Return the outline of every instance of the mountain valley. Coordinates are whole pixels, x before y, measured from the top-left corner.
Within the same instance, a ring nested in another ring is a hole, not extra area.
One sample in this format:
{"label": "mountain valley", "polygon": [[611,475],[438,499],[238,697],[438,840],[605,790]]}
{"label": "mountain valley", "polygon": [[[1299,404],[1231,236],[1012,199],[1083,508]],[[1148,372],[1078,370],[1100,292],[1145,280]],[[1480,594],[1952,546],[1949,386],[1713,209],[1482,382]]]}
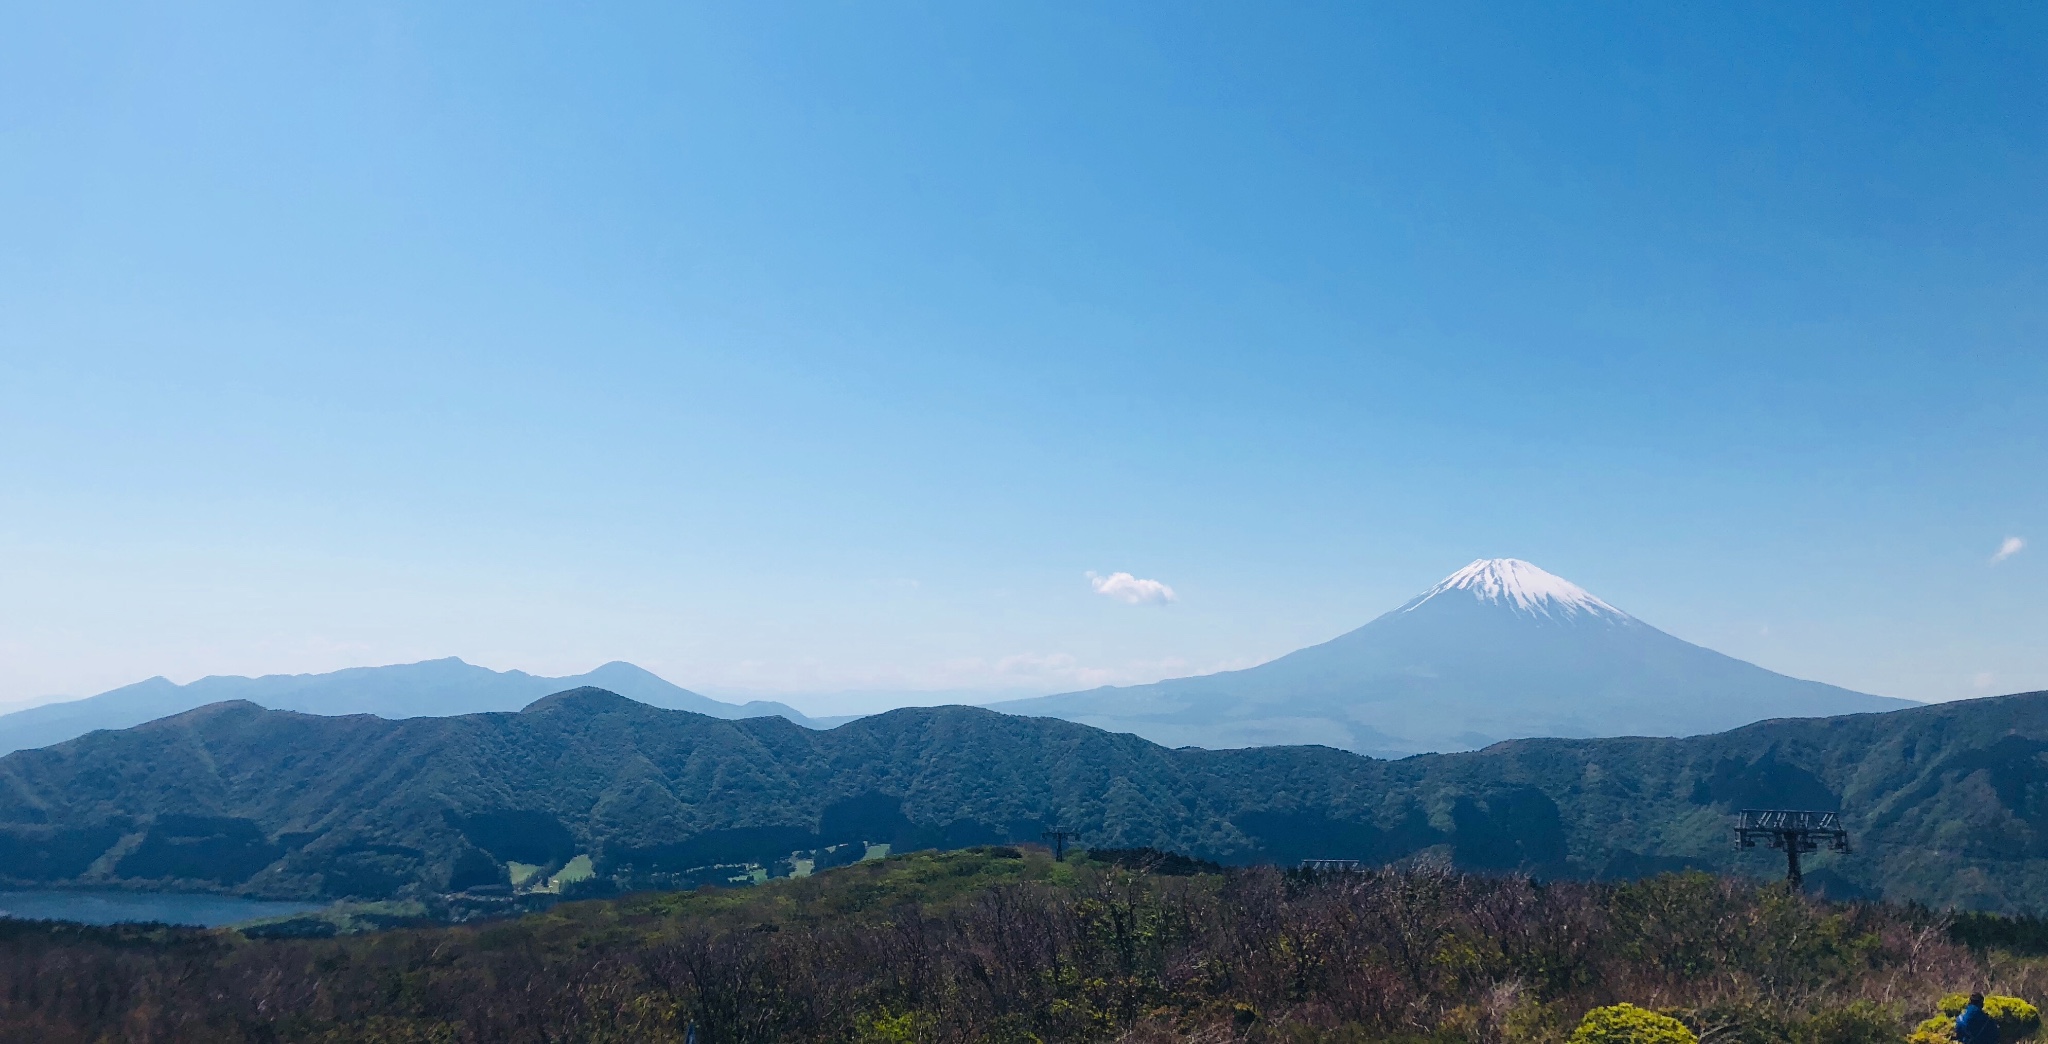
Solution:
{"label": "mountain valley", "polygon": [[589,875],[569,892],[678,886],[792,872],[798,859],[856,859],[885,844],[894,852],[1035,839],[1048,827],[1074,830],[1085,847],[1158,847],[1226,863],[1295,863],[1308,858],[1445,861],[1462,868],[1553,877],[1628,877],[1683,866],[1772,876],[1782,869],[1767,853],[1740,853],[1730,845],[1730,813],[1757,806],[1839,809],[1857,844],[1852,854],[1816,856],[1809,882],[1824,891],[1984,909],[2039,909],[2048,894],[2048,694],[2036,693],[1879,713],[1768,722],[1690,739],[1517,739],[1476,752],[1377,760],[1326,747],[1178,750],[1072,723],[959,707],[897,710],[818,732],[775,717],[729,720],[652,707],[590,687],[550,696],[519,712],[432,718],[320,717],[232,702],[0,759],[0,863],[10,884],[217,890],[270,898],[384,898],[509,890],[515,862],[544,883],[584,856]]}

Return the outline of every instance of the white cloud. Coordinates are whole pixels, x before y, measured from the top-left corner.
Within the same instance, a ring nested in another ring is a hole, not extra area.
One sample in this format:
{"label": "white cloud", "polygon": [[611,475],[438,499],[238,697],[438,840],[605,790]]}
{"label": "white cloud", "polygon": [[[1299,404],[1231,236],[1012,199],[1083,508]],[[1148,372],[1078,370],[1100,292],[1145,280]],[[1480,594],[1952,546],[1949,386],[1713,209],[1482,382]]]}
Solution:
{"label": "white cloud", "polygon": [[1990,562],[1994,564],[2001,562],[2018,553],[2025,548],[2026,543],[2023,539],[2016,536],[2009,536],[2004,540],[1996,553],[1991,557]]}
{"label": "white cloud", "polygon": [[1094,592],[1133,605],[1149,604],[1162,605],[1175,601],[1177,596],[1171,586],[1156,580],[1138,578],[1127,572],[1117,572],[1104,577],[1089,571],[1087,574]]}

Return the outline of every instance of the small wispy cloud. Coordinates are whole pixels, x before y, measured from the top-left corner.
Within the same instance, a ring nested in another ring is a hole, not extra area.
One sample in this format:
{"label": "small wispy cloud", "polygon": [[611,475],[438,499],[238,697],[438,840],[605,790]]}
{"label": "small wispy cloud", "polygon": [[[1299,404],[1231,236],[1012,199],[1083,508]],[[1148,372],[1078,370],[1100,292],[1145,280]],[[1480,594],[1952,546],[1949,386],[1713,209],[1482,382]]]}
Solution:
{"label": "small wispy cloud", "polygon": [[1177,596],[1170,586],[1158,580],[1139,578],[1128,572],[1118,572],[1103,576],[1092,572],[1086,573],[1094,592],[1133,605],[1164,605],[1175,601]]}
{"label": "small wispy cloud", "polygon": [[2015,536],[2009,536],[2003,541],[1998,550],[1990,559],[1991,564],[1997,564],[2017,554],[2026,547],[2026,543],[2022,538]]}

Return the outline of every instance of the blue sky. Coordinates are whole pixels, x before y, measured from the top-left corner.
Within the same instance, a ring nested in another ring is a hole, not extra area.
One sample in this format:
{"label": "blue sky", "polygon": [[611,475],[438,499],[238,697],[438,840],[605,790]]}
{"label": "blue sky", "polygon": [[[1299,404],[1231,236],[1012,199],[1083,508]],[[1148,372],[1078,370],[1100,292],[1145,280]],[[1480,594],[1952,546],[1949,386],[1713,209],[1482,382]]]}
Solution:
{"label": "blue sky", "polygon": [[[2048,13],[2036,6],[1288,5],[348,5],[79,5],[0,11],[0,702],[84,694],[144,677],[315,670],[443,656],[557,674],[625,658],[707,692],[806,692],[826,712],[884,700],[847,691],[1043,692],[1247,665],[1357,626],[1476,557],[1521,556],[1680,636],[1797,676],[1926,700],[2048,687],[2048,545],[1993,558],[2009,539],[2048,542]],[[1176,599],[1135,605],[1095,592],[1088,573],[1161,581]]]}

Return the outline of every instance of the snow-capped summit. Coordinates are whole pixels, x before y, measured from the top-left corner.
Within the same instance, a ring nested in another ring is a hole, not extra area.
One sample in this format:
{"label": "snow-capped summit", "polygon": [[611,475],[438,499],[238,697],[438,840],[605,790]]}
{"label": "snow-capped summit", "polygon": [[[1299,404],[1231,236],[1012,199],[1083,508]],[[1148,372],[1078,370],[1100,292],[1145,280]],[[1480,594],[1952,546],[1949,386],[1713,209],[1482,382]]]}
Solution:
{"label": "snow-capped summit", "polygon": [[1509,606],[1521,612],[1558,619],[1568,619],[1582,616],[1609,616],[1621,619],[1632,619],[1626,614],[1575,584],[1525,561],[1509,558],[1476,560],[1452,574],[1402,608],[1402,612],[1411,612],[1433,599],[1462,591],[1483,602]]}
{"label": "snow-capped summit", "polygon": [[1248,669],[996,704],[996,711],[1060,717],[1177,746],[1233,747],[1285,743],[1318,743],[1383,755],[1475,749],[1503,739],[1526,737],[1681,736],[1723,731],[1766,718],[1820,716],[1901,709],[1912,704],[1785,676],[1692,644],[1627,614],[1570,582],[1519,559],[1478,559],[1419,596],[1347,633]]}

